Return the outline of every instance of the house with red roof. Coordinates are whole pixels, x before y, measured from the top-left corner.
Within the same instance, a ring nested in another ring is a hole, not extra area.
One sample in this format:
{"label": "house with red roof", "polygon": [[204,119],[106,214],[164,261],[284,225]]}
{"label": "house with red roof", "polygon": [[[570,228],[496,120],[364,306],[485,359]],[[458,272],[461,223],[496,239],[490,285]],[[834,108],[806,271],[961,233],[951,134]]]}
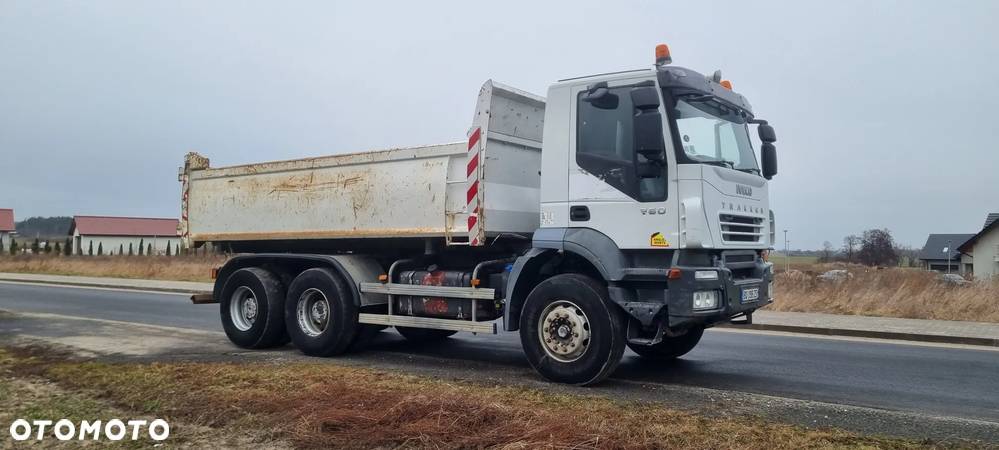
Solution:
{"label": "house with red roof", "polygon": [[0,249],[5,250],[9,249],[10,239],[10,235],[15,232],[14,213],[13,209],[6,209],[0,208]]}
{"label": "house with red roof", "polygon": [[160,255],[169,253],[176,254],[180,244],[180,237],[177,230],[179,223],[179,219],[99,216],[86,216],[78,215],[73,218],[69,233],[72,237],[73,254],[93,255],[144,254]]}

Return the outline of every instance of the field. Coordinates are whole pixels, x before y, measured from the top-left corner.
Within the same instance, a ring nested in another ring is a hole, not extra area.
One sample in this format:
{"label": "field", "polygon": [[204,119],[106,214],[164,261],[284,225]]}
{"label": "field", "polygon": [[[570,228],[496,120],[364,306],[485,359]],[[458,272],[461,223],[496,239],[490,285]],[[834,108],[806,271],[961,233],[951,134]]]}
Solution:
{"label": "field", "polygon": [[196,256],[76,256],[28,255],[8,256],[0,256],[0,272],[27,273],[38,273],[60,275],[165,280],[210,282],[210,268],[221,266],[227,259],[222,255]]}
{"label": "field", "polygon": [[812,266],[818,263],[818,257],[814,256],[797,256],[793,255],[788,257],[778,253],[772,253],[769,260],[774,263],[775,267],[782,271],[786,264],[792,269]]}
{"label": "field", "polygon": [[[927,319],[960,320],[999,323],[999,281],[988,283],[974,283],[967,286],[952,286],[938,282],[936,274],[918,269],[900,268],[872,268],[856,265],[832,264],[815,264],[815,257],[792,257],[790,273],[783,273],[782,256],[772,259],[777,270],[776,283],[777,301],[767,309],[782,311],[813,312]],[[0,257],[0,272],[10,272],[210,282],[210,268],[222,265],[226,258],[220,255],[162,257],[122,256],[43,256],[21,255]],[[814,277],[829,269],[847,269],[853,276],[840,282],[821,282]]]}
{"label": "field", "polygon": [[[971,283],[963,286],[949,285],[939,281],[936,273],[914,268],[871,268],[858,265],[822,264],[793,266],[790,272],[776,274],[776,302],[767,309],[782,311],[812,312],[926,319],[957,320],[999,323],[999,281]],[[820,281],[815,276],[831,269],[847,269],[851,276],[841,281]]]}
{"label": "field", "polygon": [[[62,417],[77,421],[105,417],[165,418],[171,425],[170,447],[283,448],[507,448],[650,449],[655,448],[702,449],[725,448],[768,449],[831,448],[935,448],[932,443],[862,436],[834,429],[812,429],[739,417],[712,417],[677,411],[653,404],[609,400],[595,395],[551,393],[524,387],[497,386],[426,378],[386,371],[324,363],[275,364],[271,363],[192,362],[147,364],[82,361],[41,348],[0,348],[0,392],[7,400],[0,404],[0,422],[11,417],[47,418]],[[133,447],[151,447],[154,442],[137,442]]]}

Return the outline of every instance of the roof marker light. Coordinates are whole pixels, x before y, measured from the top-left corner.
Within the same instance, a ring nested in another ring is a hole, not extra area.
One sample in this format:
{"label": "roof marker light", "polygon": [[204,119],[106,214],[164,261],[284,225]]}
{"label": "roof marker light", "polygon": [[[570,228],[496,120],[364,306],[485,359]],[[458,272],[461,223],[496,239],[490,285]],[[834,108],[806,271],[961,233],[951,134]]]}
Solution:
{"label": "roof marker light", "polygon": [[727,80],[722,80],[719,84],[725,88],[729,90],[732,90],[732,85],[731,81]]}
{"label": "roof marker light", "polygon": [[655,47],[655,51],[656,65],[666,65],[671,63],[672,61],[669,48],[666,44],[660,44]]}

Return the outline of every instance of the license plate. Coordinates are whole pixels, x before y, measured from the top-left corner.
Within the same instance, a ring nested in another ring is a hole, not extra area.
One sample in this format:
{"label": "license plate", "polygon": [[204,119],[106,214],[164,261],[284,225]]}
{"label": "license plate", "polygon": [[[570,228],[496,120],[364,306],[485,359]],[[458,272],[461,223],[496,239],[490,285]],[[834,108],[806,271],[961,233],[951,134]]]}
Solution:
{"label": "license plate", "polygon": [[759,298],[759,287],[754,287],[752,288],[744,288],[741,293],[741,303],[747,303],[755,301]]}

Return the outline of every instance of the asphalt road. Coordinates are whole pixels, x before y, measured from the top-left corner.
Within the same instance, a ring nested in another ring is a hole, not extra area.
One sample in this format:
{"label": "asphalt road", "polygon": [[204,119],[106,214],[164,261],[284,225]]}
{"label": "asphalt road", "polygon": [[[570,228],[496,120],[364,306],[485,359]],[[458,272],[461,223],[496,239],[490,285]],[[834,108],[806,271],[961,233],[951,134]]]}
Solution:
{"label": "asphalt road", "polygon": [[[999,423],[999,352],[990,350],[798,336],[709,330],[697,348],[682,359],[666,366],[647,364],[629,351],[612,379],[683,386],[694,386],[874,408],[977,420]],[[0,308],[15,312],[45,313],[203,330],[220,331],[217,305],[192,305],[184,295],[0,283]],[[503,333],[497,336],[477,336],[461,333],[441,345],[404,346],[396,333],[384,332],[370,345],[369,352],[409,352],[432,358],[439,357],[530,370],[523,358],[517,333]]]}

